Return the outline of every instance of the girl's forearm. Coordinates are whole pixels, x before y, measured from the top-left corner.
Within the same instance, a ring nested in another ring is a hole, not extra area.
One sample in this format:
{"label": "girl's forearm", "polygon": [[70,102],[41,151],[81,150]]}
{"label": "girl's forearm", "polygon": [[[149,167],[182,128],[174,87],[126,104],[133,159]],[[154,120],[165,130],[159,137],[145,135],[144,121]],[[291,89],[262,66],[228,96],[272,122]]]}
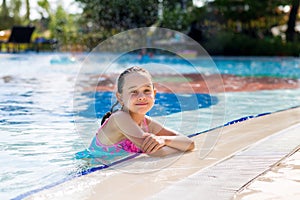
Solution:
{"label": "girl's forearm", "polygon": [[172,154],[182,152],[179,150],[171,147],[165,146],[161,148],[153,153],[148,154],[149,156],[158,157],[166,156]]}
{"label": "girl's forearm", "polygon": [[159,136],[164,139],[165,143],[165,145],[179,150],[182,151],[190,151],[194,149],[194,141],[193,141],[185,136],[178,135],[174,136]]}

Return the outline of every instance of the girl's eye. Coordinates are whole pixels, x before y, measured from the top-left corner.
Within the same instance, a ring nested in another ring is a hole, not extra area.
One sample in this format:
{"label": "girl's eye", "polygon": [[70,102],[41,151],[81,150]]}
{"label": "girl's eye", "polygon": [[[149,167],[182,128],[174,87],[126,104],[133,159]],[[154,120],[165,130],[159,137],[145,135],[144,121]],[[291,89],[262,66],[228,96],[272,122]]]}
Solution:
{"label": "girl's eye", "polygon": [[130,94],[137,94],[137,91],[135,90],[130,92],[132,93]]}
{"label": "girl's eye", "polygon": [[151,93],[151,90],[149,89],[144,90],[145,93]]}

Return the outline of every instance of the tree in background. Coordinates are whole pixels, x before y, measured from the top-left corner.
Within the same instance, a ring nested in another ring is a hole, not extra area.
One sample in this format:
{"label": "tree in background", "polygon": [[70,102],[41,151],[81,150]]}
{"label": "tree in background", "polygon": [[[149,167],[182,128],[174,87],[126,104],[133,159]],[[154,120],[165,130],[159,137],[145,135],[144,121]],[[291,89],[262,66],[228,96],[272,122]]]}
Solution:
{"label": "tree in background", "polygon": [[[286,34],[287,41],[293,41],[295,38],[295,28],[300,0],[266,0],[262,1],[242,0],[215,0],[212,4],[217,11],[219,15],[223,16],[227,30],[237,31],[255,38],[259,38],[263,37],[267,34],[270,34],[270,31],[273,26],[283,25],[287,24],[288,28]],[[283,11],[278,8],[285,6],[291,6],[291,10],[289,16]]]}
{"label": "tree in background", "polygon": [[292,42],[295,41],[295,33],[296,35],[295,29],[297,17],[299,6],[300,0],[293,0],[292,3],[291,11],[290,11],[288,23],[288,27],[286,32],[286,36],[287,40],[288,41]]}
{"label": "tree in background", "polygon": [[259,1],[245,0],[241,1],[237,0],[216,0],[212,3],[218,11],[218,14],[224,17],[225,24],[224,24],[226,28],[233,31],[242,32],[250,36],[258,38],[262,36],[261,34],[268,34],[272,26],[281,25],[285,23],[284,18],[285,14],[278,10],[278,6],[283,5],[289,5],[289,0],[269,0]]}
{"label": "tree in background", "polygon": [[160,26],[179,31],[186,32],[189,28],[192,22],[196,19],[196,15],[194,11],[197,9],[193,6],[193,5],[192,1],[180,0],[163,0],[165,1],[161,1],[162,5],[162,16],[160,24]]}
{"label": "tree in background", "polygon": [[12,11],[11,7],[8,6],[6,0],[2,0],[2,4],[0,12],[0,30],[5,29],[10,29],[12,25],[12,24],[16,24],[14,23],[20,20],[17,16],[13,15],[17,13],[17,6],[15,6],[15,1],[11,1],[11,5],[12,4],[14,8],[13,9],[13,13],[10,12],[11,9]]}
{"label": "tree in background", "polygon": [[153,25],[158,19],[158,3],[152,1],[134,0],[127,1],[109,0],[75,0],[76,2],[80,2],[83,8],[83,12],[80,20],[80,24],[82,36],[83,43],[87,45],[90,49],[94,47],[100,43],[98,42],[105,40],[106,38],[123,31],[134,28],[141,27],[147,27]]}
{"label": "tree in background", "polygon": [[122,31],[133,28],[140,27],[149,26],[155,23],[157,19],[158,4],[152,1],[134,0],[127,1],[105,0],[74,0],[81,3],[83,7],[83,17],[85,20],[86,25],[85,29],[88,31],[96,31],[116,33]]}
{"label": "tree in background", "polygon": [[81,20],[81,29],[85,43],[91,48],[97,45],[101,41],[119,32],[134,28],[154,26],[159,26],[185,32],[187,31],[191,23],[194,19],[192,1],[180,0],[160,0],[154,1],[132,0],[129,1],[123,0],[74,0],[80,2],[83,8],[83,12]]}
{"label": "tree in background", "polygon": [[52,38],[55,38],[61,43],[59,44],[63,45],[66,50],[69,50],[67,46],[72,45],[78,43],[78,37],[79,37],[77,32],[78,28],[78,26],[76,22],[76,16],[71,15],[66,12],[61,5],[59,5],[54,13],[50,13],[50,17],[49,30],[50,28]]}
{"label": "tree in background", "polygon": [[11,7],[14,21],[15,25],[19,25],[23,24],[23,22],[22,18],[20,14],[20,10],[22,5],[22,1],[20,0],[14,0],[9,2],[11,2]]}
{"label": "tree in background", "polygon": [[25,2],[26,6],[26,10],[25,19],[26,21],[30,22],[30,4],[29,0],[26,0]]}
{"label": "tree in background", "polygon": [[284,41],[281,36],[276,37],[272,35],[271,28],[287,24],[287,20],[289,17],[284,7],[288,7],[292,2],[288,0],[267,0],[263,1],[241,0],[215,0],[215,1],[207,3],[199,14],[196,21],[200,29],[204,39],[200,42],[209,53],[216,55],[288,55],[299,56],[300,45],[294,42],[292,43]]}
{"label": "tree in background", "polygon": [[[48,0],[40,0],[37,2],[39,7],[38,10],[42,18],[31,21],[30,18],[30,1],[28,0],[24,1],[20,0],[10,0],[8,5],[7,0],[2,0],[2,3],[0,13],[0,30],[6,29],[10,29],[16,25],[34,25],[36,28],[32,38],[33,40],[39,37],[39,41],[46,41],[49,39],[54,39],[58,40],[60,45],[64,47],[77,43],[78,33],[78,28],[77,21],[79,17],[75,15],[70,14],[65,11],[61,5],[58,5],[56,9],[51,8],[50,4]],[[20,12],[23,2],[26,9],[25,15],[21,16]]]}
{"label": "tree in background", "polygon": [[[231,41],[239,39],[243,46],[249,38],[257,40],[281,43],[281,38],[277,38],[273,37],[270,31],[273,26],[288,24],[288,28],[286,32],[287,41],[296,41],[295,27],[300,0],[266,0],[262,1],[244,0],[220,0],[208,1],[200,8],[195,7],[192,0],[156,0],[152,1],[134,0],[73,0],[80,3],[83,10],[82,15],[73,15],[68,13],[60,6],[52,7],[48,0],[38,0],[38,10],[41,15],[41,19],[30,21],[30,0],[2,0],[2,4],[0,12],[0,29],[9,29],[14,25],[24,25],[33,24],[36,28],[35,34],[44,37],[50,37],[58,39],[62,45],[66,45],[76,43],[92,48],[107,38],[122,31],[134,28],[141,27],[157,26],[168,28],[186,33],[193,38],[202,44],[204,43],[220,52],[227,50],[228,45],[236,49],[235,52],[240,53],[239,43]],[[280,9],[279,5],[291,5],[292,2],[292,8],[289,16]],[[24,1],[26,8],[26,15],[20,16],[20,8]],[[248,53],[251,46],[250,42],[246,48]],[[264,51],[269,51],[266,47]]]}
{"label": "tree in background", "polygon": [[49,0],[40,0],[36,3],[38,3],[38,6],[42,9],[40,10],[39,11],[39,12],[42,18],[47,18],[44,16],[44,12],[47,13],[49,19],[50,18],[51,18],[52,13],[51,10],[50,5],[48,1]]}

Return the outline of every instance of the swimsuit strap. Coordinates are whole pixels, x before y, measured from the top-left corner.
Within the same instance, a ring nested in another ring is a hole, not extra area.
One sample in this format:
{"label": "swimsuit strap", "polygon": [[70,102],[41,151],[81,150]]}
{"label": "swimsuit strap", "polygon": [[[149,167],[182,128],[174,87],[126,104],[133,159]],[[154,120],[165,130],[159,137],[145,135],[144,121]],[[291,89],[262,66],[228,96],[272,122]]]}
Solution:
{"label": "swimsuit strap", "polygon": [[146,118],[144,118],[143,122],[147,132],[149,132],[149,126],[148,126]]}

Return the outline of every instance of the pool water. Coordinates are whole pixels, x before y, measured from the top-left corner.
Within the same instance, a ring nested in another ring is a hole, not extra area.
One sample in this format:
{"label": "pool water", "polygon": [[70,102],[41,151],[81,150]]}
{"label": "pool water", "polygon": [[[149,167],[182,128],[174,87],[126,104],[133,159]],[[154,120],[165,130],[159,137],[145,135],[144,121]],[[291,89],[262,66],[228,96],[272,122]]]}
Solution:
{"label": "pool water", "polygon": [[[215,96],[207,94],[195,94],[197,101],[196,105],[191,99],[191,95],[185,95],[170,93],[157,93],[154,106],[151,110],[147,115],[152,117],[166,115],[171,115],[169,114],[185,111],[194,110],[202,108],[207,108],[213,105],[217,104],[218,99]],[[90,92],[88,93],[84,93],[88,98],[92,100],[88,105],[86,109],[80,111],[77,115],[87,118],[91,118],[95,117],[91,110],[95,109],[95,113],[97,118],[101,118],[106,112],[110,110],[113,102],[110,100],[114,99],[114,92]]]}
{"label": "pool water", "polygon": [[[87,54],[54,53],[34,54],[27,54],[0,54],[0,132],[1,136],[0,145],[0,199],[10,199],[16,197],[20,198],[29,192],[58,182],[72,176],[82,169],[83,161],[74,159],[74,154],[84,148],[89,142],[99,124],[98,119],[110,108],[113,92],[97,92],[89,91],[83,92],[79,95],[74,96],[74,87],[78,73]],[[300,89],[282,89],[251,92],[228,92],[224,94],[194,94],[197,104],[189,103],[190,94],[159,93],[153,110],[148,115],[159,118],[165,116],[168,125],[175,129],[180,129],[176,123],[177,119],[183,120],[185,124],[184,134],[191,134],[222,125],[234,120],[249,116],[255,116],[262,113],[267,113],[290,108],[296,106],[300,106]],[[220,73],[242,76],[267,76],[300,79],[299,59],[293,58],[226,58],[218,57],[214,59]],[[182,73],[189,73],[194,71],[188,64],[175,57],[167,56],[156,56],[151,62],[158,63],[171,64],[176,70]],[[201,59],[194,58],[194,62],[199,64],[196,69],[202,73],[209,73],[214,70]],[[140,63],[135,59],[137,55],[130,55],[128,59],[120,60],[120,65],[129,64],[135,65]],[[196,127],[187,116],[195,112],[200,119]],[[215,113],[215,118],[220,118],[211,122],[212,109]],[[108,55],[99,56],[99,62]],[[72,108],[75,100],[77,108]]]}

